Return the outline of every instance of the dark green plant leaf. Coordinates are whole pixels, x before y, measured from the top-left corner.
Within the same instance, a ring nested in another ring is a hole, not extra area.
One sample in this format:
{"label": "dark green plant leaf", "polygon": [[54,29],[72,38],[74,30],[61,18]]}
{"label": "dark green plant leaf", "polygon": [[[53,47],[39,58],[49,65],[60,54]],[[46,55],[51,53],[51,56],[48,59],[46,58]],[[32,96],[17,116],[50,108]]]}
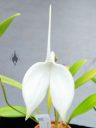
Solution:
{"label": "dark green plant leaf", "polygon": [[[0,107],[0,117],[24,117],[24,115],[16,111],[10,107],[8,106],[4,106],[6,107]],[[25,113],[25,108],[22,106],[13,106],[13,107],[22,112]]]}
{"label": "dark green plant leaf", "polygon": [[74,118],[78,116],[87,112],[95,106],[96,106],[96,94],[92,94],[92,95],[88,97],[75,108],[70,117],[68,123]]}
{"label": "dark green plant leaf", "polygon": [[79,78],[75,81],[75,88],[77,88],[86,83],[93,78],[96,74],[96,69],[92,69],[94,70],[91,70],[86,73],[85,73]]}
{"label": "dark green plant leaf", "polygon": [[88,61],[84,59],[79,59],[81,60],[76,61],[73,65],[69,67],[69,70],[73,76],[77,73],[82,66]]}
{"label": "dark green plant leaf", "polygon": [[20,15],[20,13],[16,13],[15,15],[11,16],[2,22],[0,24],[0,36],[2,36],[10,25],[11,23],[14,19],[16,17]]}
{"label": "dark green plant leaf", "polygon": [[20,83],[17,81],[13,79],[3,75],[0,75],[1,82],[6,84],[10,85],[19,89],[21,89],[22,86],[21,83]]}

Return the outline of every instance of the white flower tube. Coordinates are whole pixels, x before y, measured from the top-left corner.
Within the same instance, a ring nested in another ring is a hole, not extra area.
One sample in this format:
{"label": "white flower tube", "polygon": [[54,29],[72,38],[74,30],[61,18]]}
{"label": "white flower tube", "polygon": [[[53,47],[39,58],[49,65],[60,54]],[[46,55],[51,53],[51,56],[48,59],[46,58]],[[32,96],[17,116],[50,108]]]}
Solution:
{"label": "white flower tube", "polygon": [[50,89],[52,100],[53,105],[59,113],[63,121],[67,120],[66,119],[66,115],[68,110],[71,105],[74,95],[74,89],[75,91],[74,85],[74,81],[72,76],[68,69],[64,66],[60,64],[56,64],[55,61],[55,56],[54,52],[50,52],[50,42],[51,24],[51,5],[50,7],[49,23],[48,38],[47,56],[47,57],[45,62],[39,62],[31,66],[26,73],[23,79],[22,86],[22,90],[23,96],[27,111],[26,115],[26,119],[30,117],[32,113],[40,104],[44,98],[47,92],[49,85],[50,87]]}

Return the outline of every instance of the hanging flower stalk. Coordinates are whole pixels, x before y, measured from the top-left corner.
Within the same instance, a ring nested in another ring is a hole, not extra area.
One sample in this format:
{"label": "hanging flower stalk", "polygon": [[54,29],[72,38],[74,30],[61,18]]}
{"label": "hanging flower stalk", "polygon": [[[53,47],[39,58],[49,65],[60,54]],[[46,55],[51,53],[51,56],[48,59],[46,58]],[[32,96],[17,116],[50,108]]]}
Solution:
{"label": "hanging flower stalk", "polygon": [[54,107],[59,114],[61,118],[65,123],[66,121],[66,116],[67,112],[71,105],[74,95],[74,90],[75,90],[73,77],[69,71],[64,65],[58,64],[55,61],[55,54],[53,51],[52,52],[50,47],[51,31],[51,6],[50,4],[49,15],[49,22],[48,35],[48,39],[47,54],[46,58],[44,62],[39,62],[32,65],[25,74],[22,84],[22,92],[23,96],[27,111],[26,114],[26,119],[28,119],[36,108],[38,107],[43,100],[46,95],[49,87],[50,91],[50,94],[52,99],[52,103]]}

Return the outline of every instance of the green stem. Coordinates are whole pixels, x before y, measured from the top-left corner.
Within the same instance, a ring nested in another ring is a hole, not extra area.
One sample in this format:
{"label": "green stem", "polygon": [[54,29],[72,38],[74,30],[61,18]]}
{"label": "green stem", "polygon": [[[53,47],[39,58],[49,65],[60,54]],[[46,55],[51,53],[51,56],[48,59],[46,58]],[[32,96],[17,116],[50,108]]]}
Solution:
{"label": "green stem", "polygon": [[55,120],[55,124],[56,128],[58,128],[58,125],[59,115],[55,108],[54,108]]}
{"label": "green stem", "polygon": [[[20,113],[25,116],[27,115],[14,107],[8,102],[6,94],[5,89],[1,81],[1,80],[0,78],[0,83],[3,93],[6,104],[11,108],[16,111]],[[38,123],[36,119],[34,117],[30,117],[32,120]]]}
{"label": "green stem", "polygon": [[42,113],[40,111],[40,108],[38,106],[36,109],[36,113],[38,114]]}

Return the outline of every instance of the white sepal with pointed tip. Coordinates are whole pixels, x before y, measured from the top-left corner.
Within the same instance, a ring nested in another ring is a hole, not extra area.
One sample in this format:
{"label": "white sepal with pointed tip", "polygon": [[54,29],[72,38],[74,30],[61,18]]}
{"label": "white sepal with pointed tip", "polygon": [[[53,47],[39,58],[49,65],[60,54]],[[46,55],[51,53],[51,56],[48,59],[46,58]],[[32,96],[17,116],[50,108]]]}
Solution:
{"label": "white sepal with pointed tip", "polygon": [[74,81],[70,73],[67,68],[60,64],[53,64],[52,69],[51,67],[50,80],[50,91],[52,99],[53,105],[59,113],[63,121],[66,121],[66,115],[68,110],[71,105],[74,95]]}
{"label": "white sepal with pointed tip", "polygon": [[26,106],[27,110],[26,119],[29,118],[31,114],[41,102],[44,98],[46,94],[49,82],[49,68],[47,64],[42,62],[39,62],[31,66],[27,72],[26,73],[23,79],[22,86],[23,84],[22,90],[23,96]]}

